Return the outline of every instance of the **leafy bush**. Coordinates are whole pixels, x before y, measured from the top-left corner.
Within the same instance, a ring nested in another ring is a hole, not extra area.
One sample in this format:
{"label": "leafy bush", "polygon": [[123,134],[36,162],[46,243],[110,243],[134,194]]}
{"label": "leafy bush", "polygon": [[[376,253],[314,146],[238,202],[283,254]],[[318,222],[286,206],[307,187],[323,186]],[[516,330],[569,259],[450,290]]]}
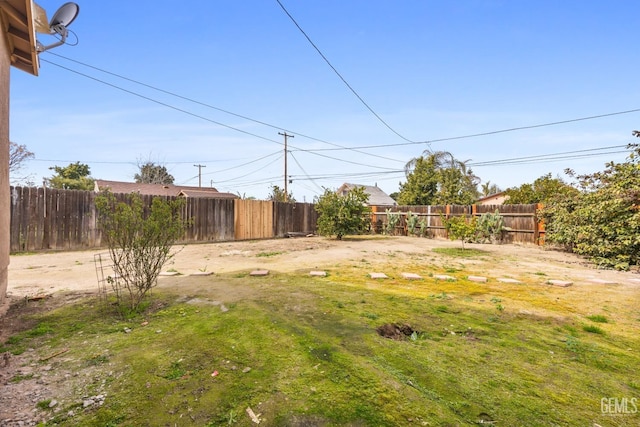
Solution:
{"label": "leafy bush", "polygon": [[608,162],[604,171],[576,177],[581,190],[572,197],[554,198],[540,213],[546,224],[546,242],[560,245],[579,254],[587,256],[599,266],[624,270],[640,262],[640,148],[636,144],[625,163]]}
{"label": "leafy bush", "polygon": [[146,213],[140,196],[135,193],[128,195],[128,203],[118,202],[113,194],[106,191],[96,198],[96,206],[98,210],[103,239],[107,244],[117,280],[111,280],[119,305],[123,300],[123,292],[128,293],[130,309],[136,310],[149,290],[155,285],[162,268],[175,255],[170,249],[177,239],[183,235],[188,222],[182,218],[181,213],[185,199],[165,200],[159,197],[154,198],[150,207]]}
{"label": "leafy bush", "polygon": [[454,216],[450,218],[443,218],[443,224],[450,240],[461,240],[462,244],[462,248],[464,251],[464,241],[472,241],[476,233],[476,217],[468,217],[465,215],[461,216]]}
{"label": "leafy bush", "polygon": [[366,204],[369,196],[365,194],[363,187],[356,187],[348,192],[346,195],[341,195],[334,191],[326,189],[324,194],[315,201],[315,208],[319,215],[317,222],[317,227],[319,235],[331,237],[335,235],[338,240],[341,240],[344,235],[353,234],[362,234],[366,229],[371,219],[366,214],[370,211]]}

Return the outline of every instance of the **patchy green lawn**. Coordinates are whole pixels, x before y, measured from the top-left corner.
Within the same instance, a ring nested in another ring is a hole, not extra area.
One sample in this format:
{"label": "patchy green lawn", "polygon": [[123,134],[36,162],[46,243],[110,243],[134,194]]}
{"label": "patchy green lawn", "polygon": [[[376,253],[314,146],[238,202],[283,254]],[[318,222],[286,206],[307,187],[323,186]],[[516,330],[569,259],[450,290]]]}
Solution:
{"label": "patchy green lawn", "polygon": [[[68,348],[68,352],[38,363],[51,365],[54,371],[71,372],[67,395],[49,396],[60,403],[50,410],[47,401],[39,402],[40,410],[51,412],[50,426],[190,426],[255,425],[247,411],[249,407],[264,426],[454,426],[477,425],[516,426],[640,426],[640,415],[633,411],[640,393],[637,369],[640,364],[640,311],[635,303],[617,295],[614,285],[600,304],[586,287],[557,288],[542,284],[546,278],[532,272],[517,284],[469,282],[468,275],[480,274],[466,260],[491,255],[471,252],[450,261],[448,266],[427,267],[429,254],[422,259],[398,256],[376,270],[387,272],[391,279],[375,281],[364,274],[372,268],[363,261],[332,269],[327,278],[312,278],[302,274],[273,274],[264,278],[233,274],[204,277],[200,289],[185,296],[177,278],[175,288],[156,291],[144,314],[122,319],[107,305],[94,298],[31,318],[35,326],[10,338],[0,349],[18,354],[32,347],[41,360]],[[399,272],[421,265],[423,280],[403,280]],[[217,301],[216,288],[245,295],[233,302]],[[103,403],[82,408],[87,396],[103,395]],[[398,339],[386,338],[377,332],[396,329]],[[453,275],[456,280],[436,280],[432,274]],[[16,381],[34,381],[38,378],[20,378]]]}

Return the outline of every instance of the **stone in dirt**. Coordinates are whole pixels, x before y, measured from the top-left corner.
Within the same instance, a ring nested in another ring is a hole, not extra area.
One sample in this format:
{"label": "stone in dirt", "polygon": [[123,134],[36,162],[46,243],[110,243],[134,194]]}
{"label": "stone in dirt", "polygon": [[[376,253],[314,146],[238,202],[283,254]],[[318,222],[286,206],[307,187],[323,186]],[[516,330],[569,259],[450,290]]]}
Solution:
{"label": "stone in dirt", "polygon": [[468,280],[474,282],[482,283],[486,283],[487,282],[487,278],[482,276],[468,276]]}
{"label": "stone in dirt", "polygon": [[175,271],[165,271],[167,272],[162,272],[158,275],[160,276],[167,277],[176,276],[180,274],[179,272]]}
{"label": "stone in dirt", "polygon": [[310,276],[319,277],[326,277],[327,273],[324,271],[311,271],[310,274]]}
{"label": "stone in dirt", "polygon": [[269,270],[255,270],[250,273],[250,276],[266,276],[269,274]]}
{"label": "stone in dirt", "polygon": [[375,279],[385,279],[389,277],[384,273],[376,272],[371,272],[373,273],[369,273],[370,278]]}
{"label": "stone in dirt", "polygon": [[193,272],[189,273],[189,276],[209,276],[214,274],[213,272],[201,271],[195,271],[197,272]]}
{"label": "stone in dirt", "polygon": [[574,283],[570,281],[556,280],[549,280],[548,283],[554,286],[563,287],[568,287],[572,285]]}
{"label": "stone in dirt", "polygon": [[423,278],[419,275],[414,273],[401,273],[402,277],[409,280],[418,280]]}
{"label": "stone in dirt", "polygon": [[521,283],[521,281],[515,279],[509,278],[498,278],[497,280],[502,283],[509,283],[514,284]]}

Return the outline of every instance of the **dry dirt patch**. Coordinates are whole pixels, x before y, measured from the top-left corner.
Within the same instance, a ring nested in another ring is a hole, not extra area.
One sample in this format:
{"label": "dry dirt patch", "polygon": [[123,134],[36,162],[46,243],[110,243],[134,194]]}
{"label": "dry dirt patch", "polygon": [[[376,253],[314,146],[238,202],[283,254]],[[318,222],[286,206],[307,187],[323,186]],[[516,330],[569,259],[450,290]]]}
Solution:
{"label": "dry dirt patch", "polygon": [[[306,274],[313,270],[325,270],[329,272],[348,266],[359,265],[364,268],[369,267],[371,272],[380,270],[383,265],[411,269],[424,276],[433,273],[446,273],[446,269],[453,267],[474,275],[487,276],[490,280],[501,277],[513,278],[536,277],[540,281],[547,279],[571,281],[580,286],[602,287],[604,283],[624,284],[626,289],[632,293],[640,286],[640,275],[628,272],[598,270],[577,255],[547,250],[531,245],[465,245],[469,248],[484,251],[488,255],[464,259],[434,253],[433,248],[459,248],[461,243],[444,240],[404,237],[364,236],[337,241],[318,237],[203,244],[176,247],[177,255],[164,269],[181,273],[177,278],[160,278],[159,286],[172,286],[178,278],[183,292],[196,292],[202,287],[203,279],[196,274],[211,273],[216,275],[243,274],[258,269],[265,269],[272,272]],[[79,251],[32,254],[11,256],[8,295],[12,301],[38,296],[57,294],[63,292],[96,292],[98,288],[95,255],[101,253],[108,259],[107,251]],[[224,292],[224,283],[215,285],[219,292]]]}

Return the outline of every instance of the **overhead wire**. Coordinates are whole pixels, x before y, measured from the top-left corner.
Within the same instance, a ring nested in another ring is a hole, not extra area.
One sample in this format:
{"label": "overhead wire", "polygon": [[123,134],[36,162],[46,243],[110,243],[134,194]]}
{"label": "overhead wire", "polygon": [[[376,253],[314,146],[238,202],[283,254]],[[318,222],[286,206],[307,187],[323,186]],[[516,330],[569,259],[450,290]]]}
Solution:
{"label": "overhead wire", "polygon": [[[306,171],[298,161],[294,154],[292,153],[290,153],[290,154],[294,161],[298,166],[307,178],[308,177],[311,182],[322,192],[323,190],[321,186],[316,183],[314,179],[312,179]],[[286,180],[289,177],[285,177]]]}
{"label": "overhead wire", "polygon": [[[116,77],[196,104],[275,129],[284,130],[308,139],[334,146],[334,148],[328,148],[306,149],[289,145],[291,149],[304,152],[338,151],[347,150],[353,151],[367,149],[383,148],[435,143],[493,135],[503,133],[560,125],[640,112],[640,108],[600,114],[557,121],[508,128],[476,133],[420,141],[367,145],[351,147],[343,146],[298,132],[239,114],[187,97],[103,69],[62,55],[47,51],[46,53]],[[138,96],[143,96],[98,79],[44,59],[43,61],[83,76]],[[257,136],[258,138],[284,145],[279,141]],[[373,155],[388,160],[403,162],[403,161],[386,157]],[[150,101],[165,105],[161,102],[150,99]],[[197,117],[208,121],[212,120],[195,115]],[[191,113],[174,108],[187,114]],[[214,124],[226,125],[213,121]],[[361,152],[363,154],[372,155],[371,153]]]}
{"label": "overhead wire", "polygon": [[410,140],[401,134],[392,127],[379,115],[369,105],[347,81],[333,65],[302,28],[281,2],[280,0],[275,0],[277,2],[284,12],[312,46],[333,71],[346,86],[367,109],[388,129],[393,133],[405,141],[415,143],[426,143],[426,141],[419,142]]}
{"label": "overhead wire", "polygon": [[[264,137],[208,118],[154,99],[83,73],[44,59],[42,61],[79,75],[149,101],[200,119],[261,139],[281,145],[284,145],[279,141]],[[559,121],[533,125],[516,127],[486,132],[429,140],[428,143],[463,139],[544,127],[602,118],[619,115],[640,112],[640,109],[627,110]],[[304,137],[338,147],[336,148],[303,149],[298,147],[292,147],[295,151],[304,152],[329,159],[356,165],[376,168],[385,170],[390,173],[401,173],[397,170],[392,168],[379,167],[337,158],[319,153],[321,151],[356,150],[419,144],[423,144],[424,142],[410,142],[372,145],[353,147],[343,147],[329,142],[298,134]],[[495,165],[502,165],[549,162],[562,160],[583,158],[625,152],[619,151],[607,153],[588,154],[558,157],[563,154],[578,153],[583,150],[574,152],[558,153],[541,156],[531,156],[531,158],[497,160],[486,162],[468,163],[469,166],[479,167]],[[118,75],[74,60],[69,60],[134,82],[202,105],[225,112],[224,110],[139,82]],[[272,154],[221,171],[206,173],[208,175],[239,168],[276,154]],[[243,116],[229,112],[227,113],[274,128],[283,129],[278,127]],[[91,163],[114,164],[136,164],[132,162],[118,162],[96,161]],[[33,159],[37,161],[47,161],[54,162],[62,160]],[[243,175],[226,181],[225,182],[241,179]],[[374,176],[385,172],[370,172]],[[192,162],[170,162],[175,164]],[[544,156],[556,156],[544,158]]]}
{"label": "overhead wire", "polygon": [[[570,154],[581,154],[581,158],[583,153],[589,153],[597,151],[611,150],[626,147],[628,145],[613,145],[608,147],[592,148],[588,148],[580,150],[566,151],[558,153],[540,154],[534,156],[518,157],[507,159],[495,160],[491,160],[480,162],[472,162],[467,165],[472,166],[490,166],[498,164],[512,164],[512,162],[518,162],[532,160],[543,160],[549,158],[556,158],[554,157]],[[622,151],[614,151],[603,153],[593,153],[594,156],[623,153],[628,150]]]}
{"label": "overhead wire", "polygon": [[208,118],[191,112],[186,110],[135,92],[111,83],[72,69],[48,60],[40,58],[40,61],[45,62],[65,70],[103,84],[121,91],[148,101],[174,110],[191,116],[235,131],[261,139],[281,145],[283,145],[282,142],[258,135],[233,126],[228,125]]}
{"label": "overhead wire", "polygon": [[218,180],[215,182],[220,183],[226,183],[231,182],[238,179],[244,178],[253,174],[268,167],[269,166],[282,159],[283,155],[282,155],[277,158],[271,162],[260,168],[252,170],[252,171],[243,175],[232,178],[225,180]]}
{"label": "overhead wire", "polygon": [[[188,97],[127,77],[120,74],[109,71],[62,55],[47,51],[47,53],[63,59],[95,70],[118,78],[186,101],[211,109],[236,117],[277,130],[283,130],[289,133],[295,134],[301,137],[318,142],[333,146],[341,150],[349,150],[373,157],[396,162],[402,162],[404,161],[362,151],[304,134],[296,131],[272,124],[240,114]],[[305,151],[305,149],[299,148],[296,150]]]}
{"label": "overhead wire", "polygon": [[[117,89],[130,94],[149,101],[183,113],[224,127],[236,131],[261,139],[281,145],[285,143],[258,135],[205,117],[188,111],[184,109],[173,106],[169,104],[121,87],[97,78],[61,65],[45,59],[41,59],[41,61],[51,64],[65,70]],[[347,160],[321,154],[317,153],[297,147],[290,146],[302,152],[308,152],[311,154],[337,161],[366,167],[384,169],[389,169],[387,168]]]}

